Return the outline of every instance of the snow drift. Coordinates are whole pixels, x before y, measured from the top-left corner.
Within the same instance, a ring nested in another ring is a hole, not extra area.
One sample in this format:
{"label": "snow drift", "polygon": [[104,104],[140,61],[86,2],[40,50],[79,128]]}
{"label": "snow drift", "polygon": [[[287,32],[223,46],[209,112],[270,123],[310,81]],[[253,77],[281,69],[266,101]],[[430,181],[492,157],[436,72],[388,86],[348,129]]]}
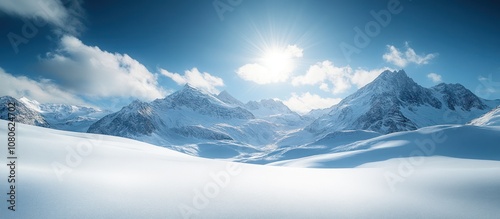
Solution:
{"label": "snow drift", "polygon": [[[495,159],[477,157],[473,159],[438,156],[429,157],[428,162],[415,168],[412,175],[406,176],[392,170],[398,168],[399,163],[392,160],[367,159],[368,163],[357,168],[315,169],[280,167],[233,163],[193,157],[167,149],[124,138],[92,134],[67,132],[19,124],[17,128],[17,152],[19,157],[16,212],[9,212],[4,204],[0,211],[2,218],[388,218],[496,218],[500,213],[500,162]],[[405,180],[393,185],[387,179],[387,175],[392,172]],[[463,132],[447,132],[455,142],[466,139]],[[434,129],[426,129],[413,134],[427,137],[433,133]],[[6,121],[0,120],[0,133],[6,133]],[[401,147],[405,142],[378,147]],[[486,129],[487,133],[498,135],[498,129]],[[491,148],[498,143],[485,141],[480,144],[488,144]],[[7,150],[0,150],[2,161]],[[2,170],[0,178],[5,179],[7,174]],[[435,129],[454,129],[449,126]],[[478,128],[471,131],[482,131]]]}

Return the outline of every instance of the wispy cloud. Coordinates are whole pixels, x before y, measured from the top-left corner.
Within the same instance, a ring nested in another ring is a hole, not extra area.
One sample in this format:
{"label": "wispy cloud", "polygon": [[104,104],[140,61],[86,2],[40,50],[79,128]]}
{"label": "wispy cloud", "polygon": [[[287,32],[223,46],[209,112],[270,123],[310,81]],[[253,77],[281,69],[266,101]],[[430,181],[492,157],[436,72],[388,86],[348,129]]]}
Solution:
{"label": "wispy cloud", "polygon": [[220,91],[215,87],[219,87],[224,86],[223,79],[212,75],[206,72],[201,73],[197,68],[193,68],[190,70],[186,70],[183,75],[176,73],[172,73],[164,69],[160,69],[160,73],[165,76],[171,79],[179,85],[189,84],[192,86],[214,94]]}
{"label": "wispy cloud", "polygon": [[47,79],[41,79],[37,81],[31,79],[24,76],[14,76],[6,72],[0,68],[0,87],[3,87],[0,90],[0,96],[4,96],[6,95],[11,96],[15,98],[27,97],[27,98],[36,100],[41,103],[64,103],[80,105],[86,105],[84,101],[75,95],[68,92],[62,89],[57,85]]}
{"label": "wispy cloud", "polygon": [[81,5],[82,0],[70,0],[62,2],[61,0],[45,0],[41,1],[25,0],[17,0],[15,1],[9,0],[0,1],[0,10],[10,15],[28,19],[36,19],[41,20],[40,22],[48,23],[57,28],[58,31],[75,35],[79,33],[83,27],[81,20],[84,16],[84,11]]}
{"label": "wispy cloud", "polygon": [[316,94],[312,94],[308,92],[298,95],[292,92],[292,96],[287,100],[283,101],[285,105],[287,105],[290,109],[299,113],[304,114],[314,109],[324,109],[332,106],[337,103],[341,101],[341,98],[324,98]]}
{"label": "wispy cloud", "polygon": [[387,62],[391,63],[399,67],[406,67],[408,64],[413,63],[419,65],[428,64],[430,60],[431,60],[437,56],[437,53],[418,55],[413,48],[410,47],[408,43],[406,43],[405,47],[406,51],[399,50],[399,49],[392,45],[388,45],[387,47],[388,51],[384,54],[383,55],[383,59]]}
{"label": "wispy cloud", "polygon": [[264,57],[257,63],[246,64],[237,69],[236,73],[240,77],[245,80],[254,82],[258,84],[266,84],[283,82],[287,81],[294,70],[295,66],[293,62],[294,59],[299,58],[303,56],[303,50],[296,45],[289,45],[282,51],[267,51],[271,54],[264,54]]}
{"label": "wispy cloud", "polygon": [[47,53],[45,56],[40,58],[41,63],[47,76],[65,90],[74,93],[82,94],[90,97],[105,98],[109,97],[130,98],[130,97],[145,100],[153,100],[153,99],[162,97],[167,93],[157,84],[157,75],[150,72],[143,64],[126,54],[113,53],[102,50],[96,46],[89,46],[84,44],[78,39],[72,36],[66,36],[61,37],[59,48],[56,51]]}
{"label": "wispy cloud", "polygon": [[478,82],[480,83],[476,86],[475,93],[475,94],[480,96],[483,98],[489,98],[494,94],[500,94],[500,81],[495,78],[494,80],[493,75],[494,74],[489,74],[487,77],[481,76],[478,77]]}
{"label": "wispy cloud", "polygon": [[427,76],[427,78],[431,79],[434,83],[438,83],[442,82],[442,76],[438,74],[434,73],[429,73]]}

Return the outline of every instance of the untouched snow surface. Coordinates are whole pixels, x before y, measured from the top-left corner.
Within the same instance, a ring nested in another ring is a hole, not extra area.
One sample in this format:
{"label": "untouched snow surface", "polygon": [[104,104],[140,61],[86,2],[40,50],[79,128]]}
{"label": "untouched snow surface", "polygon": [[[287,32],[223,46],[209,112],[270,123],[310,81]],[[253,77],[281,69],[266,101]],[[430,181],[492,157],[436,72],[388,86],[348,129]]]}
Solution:
{"label": "untouched snow surface", "polygon": [[[375,139],[379,144],[373,144],[368,141],[351,146],[360,152],[407,147],[412,139],[403,139],[403,137],[429,137],[437,130],[444,130],[451,141],[449,145],[443,143],[436,146],[437,153],[442,145],[445,151],[452,151],[455,143],[475,135],[479,141],[469,146],[478,148],[477,157],[469,158],[436,153],[438,156],[427,157],[421,165],[413,167],[411,173],[400,170],[401,160],[411,147],[406,150],[392,151],[388,160],[372,159],[357,168],[315,169],[240,164],[193,157],[167,149],[124,138],[82,133],[75,133],[17,124],[17,138],[18,174],[16,184],[16,212],[8,212],[5,200],[0,209],[1,218],[389,218],[494,218],[500,215],[500,165],[498,159],[498,139],[500,128],[464,127],[436,127]],[[6,133],[7,121],[0,120],[0,133]],[[6,150],[0,150],[1,164],[5,167]],[[484,148],[497,151],[488,155],[480,150]],[[3,199],[7,191],[7,184],[2,182]],[[6,172],[2,170],[0,180],[7,179]],[[480,142],[483,131],[489,136]],[[456,153],[461,153],[465,147],[459,146]],[[489,142],[493,138],[497,142]]]}
{"label": "untouched snow surface", "polygon": [[364,164],[368,163],[384,161],[396,158],[401,158],[416,161],[413,163],[424,163],[428,157],[446,157],[446,159],[459,158],[466,159],[487,160],[500,161],[500,126],[489,126],[445,125],[427,127],[412,131],[394,133],[335,147],[333,152],[290,160],[279,161],[269,164],[274,165],[300,167],[333,168],[347,168],[358,167]]}

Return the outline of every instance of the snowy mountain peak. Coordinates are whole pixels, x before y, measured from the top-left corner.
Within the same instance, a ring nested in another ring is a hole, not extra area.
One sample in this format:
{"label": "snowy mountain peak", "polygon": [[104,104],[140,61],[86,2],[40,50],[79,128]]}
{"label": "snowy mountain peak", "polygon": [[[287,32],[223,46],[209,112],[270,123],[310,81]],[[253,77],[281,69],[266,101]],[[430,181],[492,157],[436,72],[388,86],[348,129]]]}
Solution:
{"label": "snowy mountain peak", "polygon": [[[43,117],[39,112],[27,106],[22,102],[10,96],[4,96],[0,98],[0,119],[8,120],[9,118],[8,114],[9,112],[7,107],[8,103],[15,103],[15,112],[13,112],[15,116],[15,121],[20,123],[44,127],[50,127],[50,125]],[[24,99],[27,100],[27,98]]]}
{"label": "snowy mountain peak", "polygon": [[[22,97],[17,100],[11,97],[4,97],[2,101],[16,102],[19,106],[19,122],[21,123],[45,127],[48,127],[56,129],[70,131],[85,132],[90,125],[110,112],[110,111],[100,109],[86,106],[80,106],[67,104],[53,103],[44,103],[42,104],[35,100],[31,100],[26,97]],[[5,108],[0,108],[0,113],[4,113]]]}
{"label": "snowy mountain peak", "polygon": [[295,128],[299,127],[301,128],[310,123],[313,120],[309,118],[304,118],[297,113],[289,109],[281,100],[268,99],[257,101],[249,101],[245,106],[246,110],[247,109],[258,118],[266,120],[278,125],[287,127],[291,128]]}
{"label": "snowy mountain peak", "polygon": [[16,99],[10,96],[2,96],[4,97],[0,97],[0,101],[2,101],[2,103],[17,102],[18,102]]}
{"label": "snowy mountain peak", "polygon": [[26,97],[24,97],[24,96],[20,98],[19,101],[26,105],[28,107],[38,112],[40,112],[42,111],[40,107],[41,104],[37,101],[35,100],[31,100]]}
{"label": "snowy mountain peak", "polygon": [[405,71],[403,70],[396,71],[392,71],[386,70],[377,77],[374,81],[370,83],[365,86],[370,92],[378,92],[376,93],[385,92],[399,92],[403,90],[411,90],[420,89],[421,87],[409,77],[407,75]]}
{"label": "snowy mountain peak", "polygon": [[223,140],[232,140],[233,138],[220,130],[214,128],[217,124],[221,124],[219,129],[229,129],[233,131],[238,129],[231,128],[232,123],[238,124],[251,119],[255,118],[253,114],[244,108],[226,103],[211,94],[202,91],[187,84],[180,90],[162,99],[158,99],[150,103],[135,101],[124,107],[119,111],[103,118],[92,125],[87,132],[94,133],[106,134],[145,140],[159,144],[166,144],[165,142],[175,141],[184,143],[196,139]]}
{"label": "snowy mountain peak", "polygon": [[143,114],[150,114],[152,110],[150,104],[139,100],[134,100],[132,103],[122,108],[129,112],[132,111],[137,112]]}
{"label": "snowy mountain peak", "polygon": [[194,92],[198,92],[203,93],[203,91],[199,89],[195,88],[195,87],[188,83],[186,83],[180,91],[185,91],[185,92],[189,91]]}
{"label": "snowy mountain peak", "polygon": [[456,107],[463,109],[461,110],[469,111],[473,108],[475,108],[483,110],[487,108],[487,105],[482,102],[482,100],[461,84],[449,84],[441,83],[431,88],[441,94],[445,104],[450,110],[455,110]]}
{"label": "snowy mountain peak", "polygon": [[91,125],[86,132],[93,133],[100,133],[126,137],[144,135],[150,135],[157,129],[159,120],[150,104],[136,100],[124,107],[118,112],[107,115]]}
{"label": "snowy mountain peak", "polygon": [[140,107],[144,105],[147,105],[147,103],[137,99],[133,100],[128,106],[124,106],[130,108],[135,108]]}
{"label": "snowy mountain peak", "polygon": [[185,85],[184,88],[170,95],[163,99],[154,100],[153,105],[158,106],[165,109],[174,109],[181,110],[186,108],[203,115],[207,115],[212,117],[223,118],[230,119],[228,118],[246,119],[250,119],[254,118],[254,115],[245,109],[241,107],[228,104],[222,101],[216,97],[211,94],[206,93],[189,85]]}
{"label": "snowy mountain peak", "polygon": [[176,102],[177,104],[195,107],[198,107],[190,102],[207,101],[217,104],[224,104],[223,102],[216,98],[211,94],[207,93],[188,84],[186,84],[182,89],[166,97],[164,100],[167,100],[171,102]]}
{"label": "snowy mountain peak", "polygon": [[270,99],[262,99],[264,100],[256,101],[249,101],[246,105],[247,109],[252,110],[254,110],[265,109],[273,112],[279,114],[293,113],[284,103],[278,100]]}
{"label": "snowy mountain peak", "polygon": [[217,98],[223,102],[231,105],[240,106],[244,106],[244,104],[242,102],[235,98],[226,91],[221,91],[217,96]]}
{"label": "snowy mountain peak", "polygon": [[396,78],[403,79],[412,79],[410,78],[409,78],[405,71],[401,69],[401,70],[394,71],[386,70],[382,72],[379,76],[380,79],[389,80],[398,79]]}
{"label": "snowy mountain peak", "polygon": [[348,129],[359,130],[369,130],[384,133],[412,130],[422,127],[441,124],[463,124],[492,109],[470,91],[461,85],[455,84],[450,85],[441,84],[431,88],[425,88],[419,85],[406,75],[405,71],[384,71],[376,79],[343,100],[327,114],[319,118],[305,129],[314,133],[322,133]]}
{"label": "snowy mountain peak", "polygon": [[193,94],[200,95],[212,96],[213,94],[202,89],[196,87],[188,83],[186,83],[181,90],[177,91],[180,93],[189,93]]}

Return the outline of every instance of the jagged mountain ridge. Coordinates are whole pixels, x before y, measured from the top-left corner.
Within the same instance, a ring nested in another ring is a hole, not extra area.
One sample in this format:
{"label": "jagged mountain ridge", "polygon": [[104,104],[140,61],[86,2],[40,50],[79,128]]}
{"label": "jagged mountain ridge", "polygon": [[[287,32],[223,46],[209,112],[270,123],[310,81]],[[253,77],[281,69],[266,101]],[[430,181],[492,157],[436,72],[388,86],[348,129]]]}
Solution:
{"label": "jagged mountain ridge", "polygon": [[95,122],[104,116],[110,113],[110,111],[98,109],[93,107],[73,105],[68,104],[48,103],[44,103],[42,104],[35,100],[31,100],[25,97],[22,97],[18,100],[29,108],[41,114],[42,117],[49,123],[51,128],[68,131],[86,132],[89,127]]}
{"label": "jagged mountain ridge", "polygon": [[7,96],[0,97],[0,119],[8,120],[8,112],[9,114],[7,103],[15,103],[15,112],[13,112],[15,115],[15,122],[31,125],[43,127],[51,127],[51,126],[40,113],[34,110],[27,106],[22,102],[12,97]]}
{"label": "jagged mountain ridge", "polygon": [[163,108],[172,109],[189,109],[201,114],[216,118],[225,119],[231,119],[235,118],[240,119],[252,119],[256,117],[247,110],[239,106],[233,106],[226,103],[218,99],[212,95],[204,92],[193,87],[188,84],[186,84],[183,89],[172,94],[163,99],[159,99],[152,102],[152,104]]}
{"label": "jagged mountain ridge", "polygon": [[221,101],[225,103],[237,106],[243,107],[246,105],[242,103],[242,102],[235,98],[226,91],[222,91],[215,97]]}
{"label": "jagged mountain ridge", "polygon": [[[195,155],[213,157],[219,153],[225,153],[224,158],[242,156],[246,153],[260,153],[259,157],[263,157],[274,150],[288,151],[286,147],[300,146],[301,150],[306,150],[314,142],[318,142],[346,130],[365,130],[374,131],[380,134],[416,129],[421,127],[448,123],[463,124],[485,113],[500,103],[481,99],[460,84],[440,84],[430,88],[424,88],[417,84],[402,71],[397,72],[384,72],[375,80],[330,108],[330,112],[316,119],[312,116],[302,116],[292,111],[280,101],[272,99],[243,103],[224,91],[216,95],[205,92],[187,85],[182,89],[164,98],[149,102],[134,101],[117,112],[109,114],[87,126],[87,132],[126,137],[170,148]],[[53,129],[52,122],[47,115],[60,120],[75,118],[67,115],[95,113],[96,109],[54,104],[41,104],[21,98],[27,106],[40,114]],[[324,114],[324,110],[320,110],[318,115]]]}
{"label": "jagged mountain ridge", "polygon": [[269,99],[266,99],[258,101],[250,101],[245,104],[245,108],[251,112],[258,118],[283,126],[291,128],[301,128],[308,124],[312,121],[310,118],[304,117],[293,111],[288,108],[284,103],[279,100]]}
{"label": "jagged mountain ridge", "polygon": [[385,134],[395,132],[413,130],[422,127],[441,124],[463,124],[483,114],[499,103],[498,101],[489,101],[483,100],[461,85],[457,84],[440,84],[430,88],[425,88],[419,85],[406,75],[403,69],[399,71],[385,71],[372,82],[361,88],[356,92],[342,100],[339,104],[335,105],[327,115],[322,116],[304,129],[314,133],[327,133],[342,130],[369,130]]}
{"label": "jagged mountain ridge", "polygon": [[255,101],[249,101],[249,102],[245,104],[245,108],[252,112],[252,113],[258,117],[264,117],[282,114],[292,114],[296,113],[292,111],[291,110],[279,100],[267,99],[263,99],[265,100]]}
{"label": "jagged mountain ridge", "polygon": [[238,141],[256,145],[263,145],[274,140],[274,132],[278,127],[270,122],[259,120],[248,110],[236,104],[229,104],[219,99],[213,95],[194,88],[187,84],[184,88],[162,99],[158,99],[150,103],[136,101],[117,112],[106,116],[91,126],[87,132],[103,134],[115,135],[137,139],[159,144],[181,144],[189,142],[220,140]]}
{"label": "jagged mountain ridge", "polygon": [[158,116],[154,111],[149,103],[142,102],[137,99],[130,104],[124,107],[119,111],[105,116],[101,119],[91,125],[87,131],[91,133],[97,133],[106,134],[125,137],[143,135],[150,135],[161,125],[161,121]]}

